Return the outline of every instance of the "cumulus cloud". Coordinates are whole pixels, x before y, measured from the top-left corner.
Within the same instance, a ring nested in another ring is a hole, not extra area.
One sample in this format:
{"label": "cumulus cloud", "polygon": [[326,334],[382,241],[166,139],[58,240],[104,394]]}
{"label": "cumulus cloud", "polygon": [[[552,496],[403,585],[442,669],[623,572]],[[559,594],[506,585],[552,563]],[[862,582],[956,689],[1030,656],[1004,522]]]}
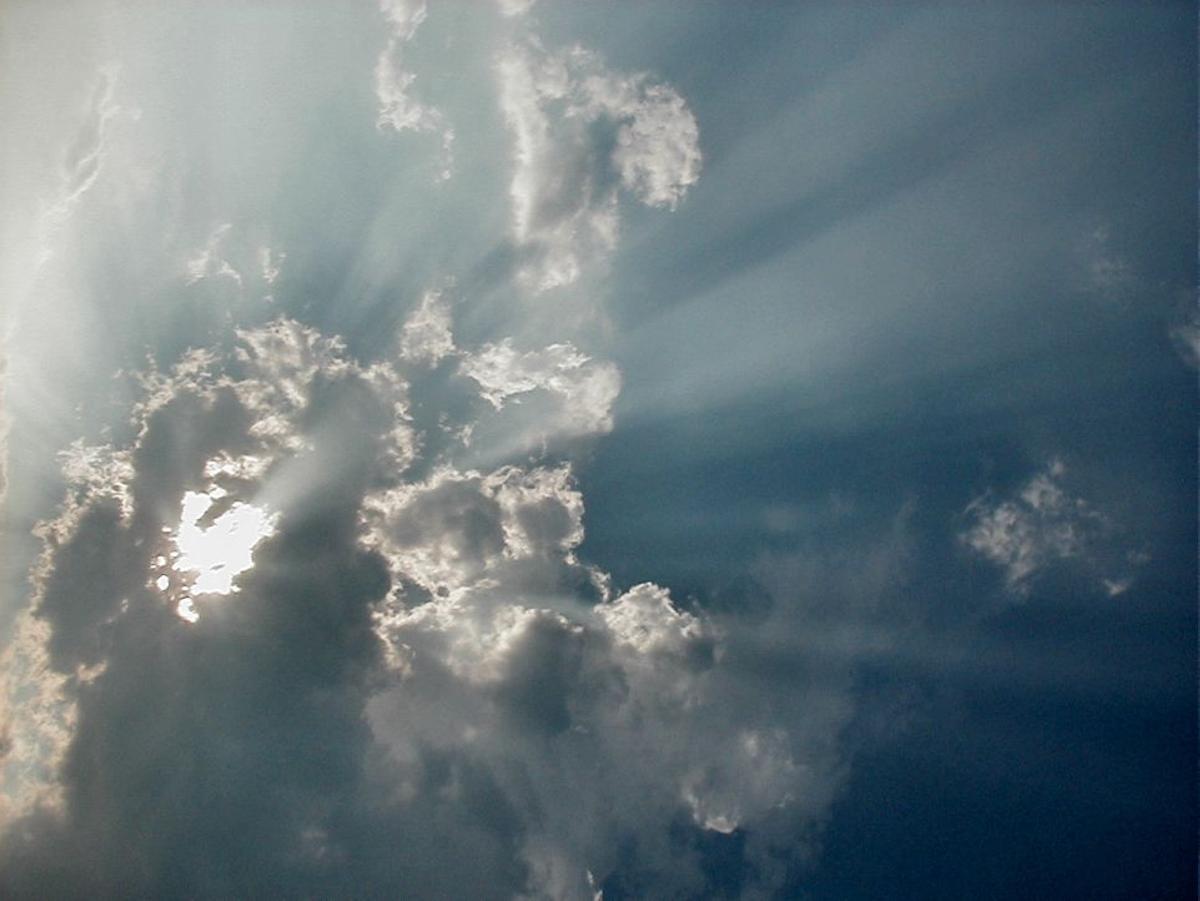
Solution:
{"label": "cumulus cloud", "polygon": [[[1055,460],[1022,486],[1010,500],[999,500],[990,494],[979,497],[967,507],[966,514],[974,521],[959,537],[969,548],[1003,570],[1008,589],[1018,595],[1027,594],[1038,575],[1059,563],[1071,562],[1079,565],[1102,585],[1110,597],[1122,593],[1132,585],[1130,574],[1109,575],[1106,571],[1112,564],[1107,545],[1115,528],[1110,518],[1083,499],[1070,493],[1064,485],[1067,469],[1063,461]],[[1126,554],[1124,561],[1116,554],[1118,565],[1136,563],[1137,555]]]}
{"label": "cumulus cloud", "polygon": [[[485,470],[469,468],[443,449],[431,469],[417,465],[429,446],[410,413],[411,380],[431,379],[429,345],[448,351],[450,322],[408,330],[412,351],[391,361],[361,362],[340,341],[286,318],[236,332],[231,348],[191,351],[166,371],[145,371],[128,447],[75,445],[61,458],[70,493],[56,518],[45,523],[33,603],[10,654],[4,705],[6,829],[0,844],[4,891],[239,894],[302,891],[334,896],[359,889],[422,896],[590,898],[613,878],[657,897],[704,892],[703,835],[728,837],[747,829],[747,883],[774,884],[778,856],[803,823],[820,821],[836,788],[842,763],[837,736],[850,706],[846,684],[796,707],[755,671],[745,625],[684,609],[665,587],[646,583],[618,592],[605,572],[580,559],[585,503],[569,462],[551,455]],[[547,392],[573,411],[554,429],[604,430],[617,374],[563,344],[521,354],[503,344],[454,349],[479,390],[484,419],[532,392]],[[205,556],[203,541],[236,543],[239,552]]]}
{"label": "cumulus cloud", "polygon": [[696,120],[680,95],[671,86],[653,81],[648,74],[620,74],[608,70],[597,55],[578,47],[548,53],[535,38],[512,44],[500,57],[497,66],[502,110],[513,139],[514,170],[510,187],[515,239],[531,256],[519,275],[525,284],[537,292],[573,283],[588,264],[605,258],[615,248],[619,228],[618,201],[619,187],[646,205],[673,209],[699,177],[701,161]]}

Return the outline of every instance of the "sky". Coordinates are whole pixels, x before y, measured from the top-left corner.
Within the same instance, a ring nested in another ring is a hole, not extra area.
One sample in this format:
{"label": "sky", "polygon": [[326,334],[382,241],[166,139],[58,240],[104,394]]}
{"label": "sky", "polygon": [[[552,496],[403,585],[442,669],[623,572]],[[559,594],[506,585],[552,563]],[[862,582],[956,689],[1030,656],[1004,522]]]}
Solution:
{"label": "sky", "polygon": [[365,0],[153,3],[16,1],[0,9],[0,531],[0,896],[19,898],[937,899],[1192,898],[1197,890],[1197,26],[1192,3],[799,3]]}

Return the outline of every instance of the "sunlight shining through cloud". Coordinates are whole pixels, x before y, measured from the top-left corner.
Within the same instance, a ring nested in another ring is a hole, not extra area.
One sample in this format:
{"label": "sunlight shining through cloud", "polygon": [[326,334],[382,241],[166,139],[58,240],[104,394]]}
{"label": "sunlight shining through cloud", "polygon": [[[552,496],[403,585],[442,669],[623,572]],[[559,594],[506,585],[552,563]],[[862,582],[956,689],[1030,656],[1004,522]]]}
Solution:
{"label": "sunlight shining through cloud", "polygon": [[1196,739],[1197,255],[1195,3],[1107,0],[1085,3],[594,3],[581,0],[278,2],[0,2],[0,899],[377,898],[537,901],[1195,897]]}
{"label": "sunlight shining through cloud", "polygon": [[[208,493],[186,492],[183,499],[181,523],[174,541],[179,552],[173,566],[177,572],[195,576],[191,589],[198,594],[227,594],[238,591],[232,580],[253,565],[252,554],[258,543],[273,532],[278,517],[255,505],[236,501],[225,511],[207,524],[205,518],[213,504],[225,495],[221,488],[215,488]],[[180,615],[189,619],[180,606]]]}

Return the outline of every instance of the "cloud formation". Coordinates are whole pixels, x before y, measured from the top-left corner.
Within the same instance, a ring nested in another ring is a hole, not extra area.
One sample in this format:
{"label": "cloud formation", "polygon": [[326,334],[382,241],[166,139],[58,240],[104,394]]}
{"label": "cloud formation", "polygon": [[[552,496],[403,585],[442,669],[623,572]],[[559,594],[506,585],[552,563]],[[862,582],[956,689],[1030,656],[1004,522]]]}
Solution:
{"label": "cloud formation", "polygon": [[[398,327],[366,350],[336,335],[290,277],[313,265],[283,225],[207,214],[184,246],[172,241],[161,283],[203,302],[217,285],[240,289],[208,331],[135,354],[124,417],[69,445],[59,458],[65,497],[36,530],[42,548],[5,662],[0,698],[0,894],[68,896],[278,895],[592,899],[605,890],[645,897],[697,897],[710,889],[713,849],[732,861],[745,894],[770,894],[799,860],[845,777],[844,730],[855,705],[846,668],[814,680],[791,617],[798,600],[782,579],[757,604],[780,612],[764,618],[713,613],[651,581],[622,585],[584,555],[585,501],[573,460],[589,439],[612,432],[622,374],[581,330],[557,339],[455,326],[455,280],[435,273]],[[615,73],[582,47],[548,52],[529,32],[528,3],[506,3],[513,36],[496,58],[500,113],[514,141],[511,236],[519,247],[518,295],[569,285],[616,248],[620,196],[673,211],[700,176],[698,124],[680,93],[646,74]],[[383,2],[389,40],[374,69],[379,129],[439,134],[448,175],[452,130],[441,112],[417,98],[405,57],[429,14],[424,2]],[[248,286],[271,292],[275,309],[241,296]],[[95,154],[103,156],[106,94],[102,94]],[[288,279],[283,254],[264,240],[288,233]]]}
{"label": "cloud formation", "polygon": [[[1061,460],[1054,460],[1022,486],[1013,498],[999,501],[990,495],[980,496],[968,506],[966,513],[974,522],[959,537],[966,546],[1003,570],[1007,588],[1016,595],[1026,595],[1037,577],[1058,563],[1070,562],[1080,566],[1112,596],[1124,593],[1132,584],[1130,567],[1138,562],[1137,554],[1114,555],[1108,546],[1115,527],[1110,518],[1090,505],[1087,501],[1068,492],[1064,485],[1067,468]],[[1120,574],[1109,574],[1113,555],[1117,558]]]}
{"label": "cloud formation", "polygon": [[390,33],[386,46],[378,57],[374,70],[375,91],[378,104],[377,128],[389,128],[396,132],[412,131],[433,133],[440,138],[439,180],[447,180],[452,176],[454,132],[440,109],[417,100],[411,92],[418,75],[403,66],[403,47],[414,40],[428,13],[426,0],[379,0],[379,6],[390,27]]}
{"label": "cloud formation", "polygon": [[[231,223],[225,223],[216,227],[207,240],[203,249],[186,262],[187,284],[191,285],[205,278],[228,278],[240,288],[243,284],[242,274],[234,268],[229,261],[221,256],[221,248],[232,227]],[[268,273],[269,257],[263,268],[264,276]]]}
{"label": "cloud formation", "polygon": [[[93,91],[93,97],[85,119],[73,144],[68,150],[64,160],[59,194],[43,213],[41,225],[42,255],[40,262],[44,264],[51,252],[50,247],[54,234],[61,229],[83,197],[95,184],[105,165],[111,141],[111,132],[114,120],[126,110],[116,99],[116,89],[121,67],[118,63],[111,63],[100,68]],[[128,113],[135,118],[138,114],[135,110]]]}
{"label": "cloud formation", "polygon": [[[780,701],[727,644],[734,621],[721,624],[679,606],[665,587],[647,583],[616,592],[607,573],[579,559],[585,505],[568,460],[552,453],[556,441],[607,431],[619,382],[615,369],[562,344],[520,354],[507,343],[457,348],[437,292],[430,292],[400,333],[401,356],[366,364],[353,359],[342,342],[285,317],[237,333],[232,348],[190,351],[168,370],[143,372],[129,447],[75,445],[62,461],[70,493],[57,518],[45,524],[33,606],[10,653],[5,713],[7,830],[1,843],[5,891],[235,894],[300,889],[338,895],[354,885],[433,896],[589,898],[609,878],[630,880],[654,895],[702,892],[701,837],[758,828],[764,847],[747,853],[748,882],[773,881],[771,834],[823,816],[842,764],[836,739],[850,695],[834,706],[780,715]],[[531,392],[551,397],[539,459],[484,471],[463,467],[464,446],[423,436],[410,413],[410,397],[450,354],[459,360],[451,376],[477,391],[479,427]],[[238,544],[238,554],[202,550],[205,540]],[[254,833],[253,851],[231,836]]]}
{"label": "cloud formation", "polygon": [[587,265],[604,259],[616,246],[619,228],[618,197],[620,188],[646,205],[674,209],[700,175],[699,131],[694,117],[677,90],[644,74],[620,74],[606,68],[599,56],[578,46],[555,52],[546,51],[534,36],[513,42],[499,57],[497,68],[502,110],[513,140],[514,170],[510,187],[514,238],[530,255],[520,279],[536,293],[573,283]]}
{"label": "cloud formation", "polygon": [[537,424],[536,440],[543,442],[552,437],[576,436],[608,432],[612,427],[612,406],[620,391],[620,373],[613,364],[592,360],[568,342],[522,353],[515,349],[510,338],[496,344],[488,344],[463,360],[460,366],[462,372],[478,384],[481,395],[498,411],[510,404],[526,402],[535,403],[539,394],[547,400],[538,410],[535,420]]}

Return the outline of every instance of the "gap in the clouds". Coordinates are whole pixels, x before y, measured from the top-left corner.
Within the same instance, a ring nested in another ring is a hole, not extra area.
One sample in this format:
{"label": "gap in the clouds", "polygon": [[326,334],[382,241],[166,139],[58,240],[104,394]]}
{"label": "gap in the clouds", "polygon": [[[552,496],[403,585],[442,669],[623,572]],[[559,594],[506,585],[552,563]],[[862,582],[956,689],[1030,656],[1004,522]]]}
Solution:
{"label": "gap in the clouds", "polygon": [[207,492],[184,492],[180,524],[173,538],[178,554],[172,568],[190,581],[190,590],[195,593],[225,595],[238,590],[233,580],[253,565],[252,554],[257,544],[273,532],[278,516],[252,504],[240,501],[222,504],[227,492],[214,487]]}

